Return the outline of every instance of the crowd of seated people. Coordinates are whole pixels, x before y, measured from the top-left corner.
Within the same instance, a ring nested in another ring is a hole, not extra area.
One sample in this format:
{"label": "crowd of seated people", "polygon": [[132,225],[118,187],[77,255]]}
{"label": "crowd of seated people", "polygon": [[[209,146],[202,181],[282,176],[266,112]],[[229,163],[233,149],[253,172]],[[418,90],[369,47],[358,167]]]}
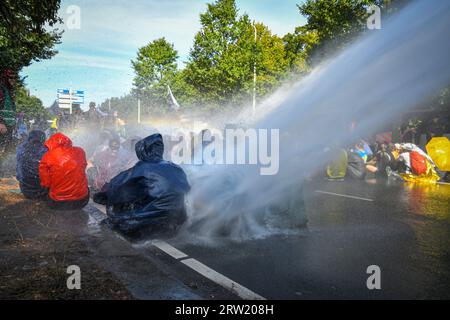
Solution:
{"label": "crowd of seated people", "polygon": [[92,197],[95,202],[106,206],[108,224],[113,228],[127,234],[137,233],[144,228],[151,226],[177,228],[186,220],[184,197],[190,188],[184,171],[178,166],[163,159],[164,146],[161,134],[155,134],[143,139],[133,136],[121,143],[117,136],[100,133],[100,139],[106,139],[105,143],[99,143],[91,156],[87,157],[86,152],[80,147],[74,146],[72,140],[63,133],[58,132],[47,138],[42,130],[32,130],[24,142],[17,147],[16,176],[23,195],[32,201],[44,201],[51,210],[79,210],[86,206]]}
{"label": "crowd of seated people", "polygon": [[334,181],[341,181],[345,178],[364,180],[366,177],[385,178],[393,178],[406,181],[448,182],[449,176],[447,171],[440,170],[433,159],[434,155],[430,155],[415,144],[411,143],[375,143],[371,145],[363,140],[361,140],[347,148],[334,148],[329,154],[330,160],[327,165],[325,171],[328,179]]}

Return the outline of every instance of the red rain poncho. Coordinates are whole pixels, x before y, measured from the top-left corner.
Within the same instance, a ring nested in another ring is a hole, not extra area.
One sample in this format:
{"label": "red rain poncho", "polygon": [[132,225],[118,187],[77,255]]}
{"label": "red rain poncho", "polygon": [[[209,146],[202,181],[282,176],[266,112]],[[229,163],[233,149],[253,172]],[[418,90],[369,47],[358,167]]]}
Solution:
{"label": "red rain poncho", "polygon": [[89,192],[87,179],[85,171],[87,165],[85,153],[81,148],[72,146],[72,141],[66,136],[59,132],[48,139],[45,145],[49,151],[43,157],[39,166],[39,173],[42,186],[49,188],[49,195],[52,200],[57,201],[70,201],[81,200],[87,197]]}

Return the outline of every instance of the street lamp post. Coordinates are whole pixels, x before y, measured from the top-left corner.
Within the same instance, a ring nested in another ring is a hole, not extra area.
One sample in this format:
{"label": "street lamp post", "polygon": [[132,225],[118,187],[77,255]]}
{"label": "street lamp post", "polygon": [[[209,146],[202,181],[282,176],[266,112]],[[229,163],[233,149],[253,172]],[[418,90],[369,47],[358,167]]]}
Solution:
{"label": "street lamp post", "polygon": [[[253,107],[252,111],[254,116],[256,113],[256,83],[257,79],[256,72],[256,53],[254,53],[254,60],[253,85]],[[254,30],[255,48],[256,50],[257,34],[256,23],[253,24]]]}

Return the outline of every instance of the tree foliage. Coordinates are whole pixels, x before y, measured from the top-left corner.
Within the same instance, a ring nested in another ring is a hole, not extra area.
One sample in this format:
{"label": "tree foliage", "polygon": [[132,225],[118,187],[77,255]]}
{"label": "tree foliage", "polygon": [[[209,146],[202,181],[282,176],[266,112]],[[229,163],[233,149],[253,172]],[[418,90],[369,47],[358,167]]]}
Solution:
{"label": "tree foliage", "polygon": [[285,58],[288,65],[288,71],[292,73],[295,76],[301,76],[306,74],[310,69],[308,64],[307,59],[311,51],[318,42],[319,37],[316,31],[312,31],[308,30],[306,26],[296,27],[295,32],[286,34],[283,38],[285,53]]}
{"label": "tree foliage", "polygon": [[178,56],[177,52],[174,48],[173,44],[168,43],[165,38],[160,38],[139,49],[136,59],[132,61],[132,65],[135,72],[134,85],[134,92],[137,96],[144,97],[150,97],[155,100],[156,103],[160,103],[164,102],[167,90],[167,87],[174,78],[177,70],[177,60]]}
{"label": "tree foliage", "polygon": [[306,30],[313,32],[317,35],[317,42],[313,48],[315,61],[319,61],[325,58],[348,45],[358,35],[367,29],[366,24],[368,16],[367,9],[371,4],[376,4],[377,0],[307,0],[298,6],[300,13],[307,18]]}
{"label": "tree foliage", "polygon": [[[300,13],[306,17],[308,23],[281,37],[273,34],[269,28],[262,23],[253,22],[247,14],[240,14],[235,0],[216,0],[208,5],[206,11],[200,14],[201,27],[195,36],[185,69],[177,69],[177,50],[163,38],[155,40],[139,50],[137,57],[132,63],[136,74],[134,81],[133,97],[141,97],[143,113],[162,113],[170,110],[167,106],[167,87],[169,83],[172,91],[184,110],[189,108],[214,111],[231,107],[240,107],[250,104],[253,94],[253,75],[256,66],[256,91],[258,100],[271,93],[283,83],[306,75],[316,63],[347,46],[362,33],[367,30],[366,23],[369,14],[366,9],[373,4],[380,6],[383,16],[396,12],[407,0],[306,0],[297,6]],[[132,103],[131,108],[135,110],[137,104],[126,96],[121,98],[124,104]]]}
{"label": "tree foliage", "polygon": [[22,85],[18,85],[15,89],[15,94],[16,112],[24,112],[28,119],[43,118],[47,117],[48,115],[47,111],[43,105],[41,100],[35,96],[31,95],[27,89]]}
{"label": "tree foliage", "polygon": [[55,26],[62,21],[57,15],[60,5],[60,0],[2,0],[0,4],[0,69],[10,68],[18,73],[24,66],[28,66],[33,60],[37,61],[50,58],[57,53],[53,48],[55,44],[59,42],[62,33]]}
{"label": "tree foliage", "polygon": [[251,68],[248,57],[243,56],[243,51],[249,51],[248,43],[242,40],[247,30],[251,27],[251,23],[247,15],[240,17],[234,0],[220,0],[208,5],[208,10],[200,15],[201,29],[196,35],[187,66],[186,77],[187,82],[195,88],[198,96],[198,104],[216,106],[229,102],[238,92],[245,78],[250,78]]}
{"label": "tree foliage", "polygon": [[[262,96],[272,91],[283,77],[287,67],[282,39],[272,34],[268,27],[260,23],[252,23],[248,15],[244,14],[240,16],[234,0],[220,0],[208,5],[207,11],[200,15],[201,29],[195,36],[194,43],[186,69],[185,79],[195,90],[198,97],[197,104],[211,108],[223,107],[229,105],[237,106],[250,101],[252,96],[254,67],[256,63],[257,79],[257,90],[258,96]],[[256,27],[256,42],[254,35]]]}
{"label": "tree foliage", "polygon": [[368,9],[370,6],[375,5],[381,9],[381,14],[382,20],[386,20],[388,16],[395,13],[410,0],[307,0],[297,6],[300,12],[307,20],[307,24],[301,28],[303,32],[313,33],[315,36],[315,41],[308,51],[308,62],[313,65],[333,55],[347,46],[363,33],[368,31],[367,24],[367,20],[369,16]]}
{"label": "tree foliage", "polygon": [[195,37],[185,69],[177,70],[177,51],[164,38],[155,40],[139,50],[136,58],[132,63],[135,73],[133,95],[141,97],[145,111],[149,105],[156,113],[167,109],[167,85],[169,85],[178,101],[186,108],[203,108],[213,110],[230,106],[240,106],[252,100],[254,69],[256,65],[257,81],[257,93],[259,98],[273,91],[286,76],[286,72],[289,68],[289,59],[286,53],[283,39],[273,34],[268,27],[261,23],[252,23],[247,14],[239,15],[235,0],[218,0],[208,6],[206,11],[200,15],[201,28]]}

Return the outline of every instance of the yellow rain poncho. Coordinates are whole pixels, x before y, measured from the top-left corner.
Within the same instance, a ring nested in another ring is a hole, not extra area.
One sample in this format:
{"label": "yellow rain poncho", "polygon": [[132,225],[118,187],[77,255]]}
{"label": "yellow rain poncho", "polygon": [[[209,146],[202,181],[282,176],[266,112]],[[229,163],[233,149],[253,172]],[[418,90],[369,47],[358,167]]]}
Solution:
{"label": "yellow rain poncho", "polygon": [[446,137],[435,137],[427,144],[426,149],[428,154],[436,165],[439,170],[444,171],[450,171],[450,140]]}
{"label": "yellow rain poncho", "polygon": [[57,118],[54,118],[52,121],[51,126],[49,126],[53,129],[57,129],[56,130],[58,129],[57,122]]}
{"label": "yellow rain poncho", "polygon": [[327,167],[327,176],[332,179],[341,179],[345,177],[346,175],[347,168],[348,164],[348,157],[346,151],[343,149],[339,149],[341,150],[338,150],[333,160]]}

